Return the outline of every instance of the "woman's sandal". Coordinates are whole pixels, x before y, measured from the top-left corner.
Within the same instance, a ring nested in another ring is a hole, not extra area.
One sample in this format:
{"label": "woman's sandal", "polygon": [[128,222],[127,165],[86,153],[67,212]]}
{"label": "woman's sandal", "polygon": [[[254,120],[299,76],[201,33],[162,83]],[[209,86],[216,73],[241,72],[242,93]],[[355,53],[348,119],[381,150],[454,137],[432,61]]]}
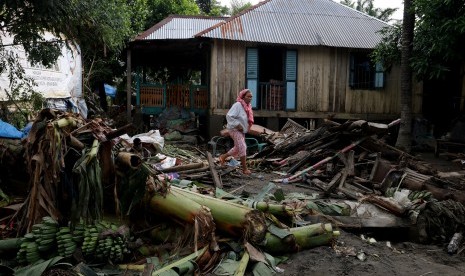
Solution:
{"label": "woman's sandal", "polygon": [[242,174],[249,175],[251,174],[251,171],[247,169],[242,171],[244,173]]}

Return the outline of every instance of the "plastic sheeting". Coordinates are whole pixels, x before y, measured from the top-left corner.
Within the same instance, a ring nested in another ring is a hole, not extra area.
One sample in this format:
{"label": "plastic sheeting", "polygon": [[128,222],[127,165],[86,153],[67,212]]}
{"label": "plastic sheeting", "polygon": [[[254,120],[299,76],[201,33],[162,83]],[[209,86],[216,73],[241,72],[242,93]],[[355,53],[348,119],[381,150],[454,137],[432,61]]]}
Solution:
{"label": "plastic sheeting", "polygon": [[22,132],[17,129],[12,125],[1,120],[0,121],[0,137],[5,138],[22,139],[25,135],[26,134]]}

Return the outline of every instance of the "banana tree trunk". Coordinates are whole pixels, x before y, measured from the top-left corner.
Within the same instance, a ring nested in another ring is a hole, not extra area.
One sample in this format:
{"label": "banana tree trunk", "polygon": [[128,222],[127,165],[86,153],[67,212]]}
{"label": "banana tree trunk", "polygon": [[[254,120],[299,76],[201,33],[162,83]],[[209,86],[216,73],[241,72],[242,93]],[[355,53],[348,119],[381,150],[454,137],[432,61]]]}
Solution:
{"label": "banana tree trunk", "polygon": [[286,237],[281,238],[268,232],[266,235],[265,244],[263,247],[266,252],[273,253],[284,253],[295,252],[331,243],[332,239],[339,235],[339,231],[333,231],[331,224],[318,223],[301,227],[291,228],[289,229],[289,233]]}
{"label": "banana tree trunk", "polygon": [[263,212],[241,205],[192,192],[172,186],[165,197],[157,195],[151,198],[151,208],[157,212],[162,212],[168,215],[175,215],[178,219],[185,220],[192,220],[192,214],[188,211],[190,206],[204,206],[210,211],[217,228],[236,237],[242,237],[249,242],[258,244],[265,238],[266,228],[267,230],[265,219]]}
{"label": "banana tree trunk", "polygon": [[203,206],[196,202],[176,192],[172,187],[170,191],[168,191],[166,195],[155,195],[150,200],[150,206],[153,212],[169,217],[182,224],[184,222],[195,226],[196,231],[196,240],[208,242],[206,241],[215,242],[215,223],[208,207]]}

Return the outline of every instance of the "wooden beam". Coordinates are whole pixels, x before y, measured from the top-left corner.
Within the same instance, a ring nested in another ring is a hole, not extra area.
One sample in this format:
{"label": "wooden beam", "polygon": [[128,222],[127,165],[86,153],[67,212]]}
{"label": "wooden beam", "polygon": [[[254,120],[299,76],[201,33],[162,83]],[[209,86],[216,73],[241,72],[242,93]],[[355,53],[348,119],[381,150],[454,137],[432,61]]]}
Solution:
{"label": "wooden beam", "polygon": [[207,159],[209,164],[210,170],[215,187],[220,188],[224,187],[223,186],[221,179],[219,176],[217,170],[216,172],[214,161],[212,156],[210,152],[207,151],[206,153],[207,155]]}

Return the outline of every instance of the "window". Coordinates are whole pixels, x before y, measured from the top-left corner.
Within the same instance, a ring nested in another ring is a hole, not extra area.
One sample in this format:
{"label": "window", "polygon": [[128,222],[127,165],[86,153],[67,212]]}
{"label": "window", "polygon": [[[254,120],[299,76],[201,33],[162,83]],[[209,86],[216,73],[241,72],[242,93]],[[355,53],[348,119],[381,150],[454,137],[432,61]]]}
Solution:
{"label": "window", "polygon": [[379,63],[374,64],[369,57],[368,53],[351,53],[350,60],[350,71],[349,84],[352,89],[375,89],[384,87],[384,70],[381,64]]}

